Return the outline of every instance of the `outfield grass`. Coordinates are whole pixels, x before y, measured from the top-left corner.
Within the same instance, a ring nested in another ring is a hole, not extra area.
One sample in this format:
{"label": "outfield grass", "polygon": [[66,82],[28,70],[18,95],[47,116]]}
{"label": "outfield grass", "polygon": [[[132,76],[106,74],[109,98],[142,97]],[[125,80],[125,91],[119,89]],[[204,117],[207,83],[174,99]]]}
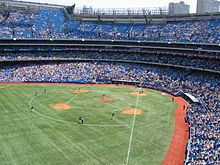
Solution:
{"label": "outfield grass", "polygon": [[[145,90],[143,91],[149,95],[145,97],[128,95],[129,93],[139,91],[139,89],[126,87],[112,86],[87,86],[65,85],[29,85],[0,85],[0,98],[1,102],[0,107],[0,165],[98,165],[159,165],[164,158],[169,146],[172,136],[174,124],[174,116],[173,112],[176,107],[176,103],[171,101],[170,97],[154,91]],[[131,108],[139,108],[143,110],[141,115],[133,115],[123,114],[122,111]],[[67,110],[53,109],[52,106],[58,103],[65,103],[73,107]],[[104,96],[115,99],[110,102],[103,102],[96,100]],[[90,90],[90,92],[77,94],[72,92],[80,87],[82,89]],[[77,124],[79,116],[85,117],[84,124]],[[115,112],[115,118],[111,121],[111,113]],[[35,112],[30,112],[30,106],[34,107]],[[34,96],[37,91],[38,95]],[[43,91],[47,88],[47,92]]]}

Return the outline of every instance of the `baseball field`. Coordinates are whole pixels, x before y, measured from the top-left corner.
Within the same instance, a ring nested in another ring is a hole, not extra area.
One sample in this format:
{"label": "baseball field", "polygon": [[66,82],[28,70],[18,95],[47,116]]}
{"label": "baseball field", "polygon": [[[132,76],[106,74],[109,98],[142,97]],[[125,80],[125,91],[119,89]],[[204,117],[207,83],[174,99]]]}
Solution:
{"label": "baseball field", "polygon": [[[3,83],[0,87],[0,165],[160,165],[164,159],[169,147],[173,135],[174,125],[174,111],[177,105],[169,96],[159,92],[146,89],[118,86],[71,85],[22,84],[12,85]],[[83,122],[78,119],[83,117]]]}

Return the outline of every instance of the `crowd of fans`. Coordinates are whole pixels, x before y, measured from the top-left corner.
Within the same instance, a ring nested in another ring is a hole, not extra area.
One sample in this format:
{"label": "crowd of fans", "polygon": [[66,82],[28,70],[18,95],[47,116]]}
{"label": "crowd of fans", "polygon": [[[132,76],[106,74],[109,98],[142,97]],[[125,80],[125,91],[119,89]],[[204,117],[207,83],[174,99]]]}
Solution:
{"label": "crowd of fans", "polygon": [[65,18],[63,13],[61,10],[48,8],[34,8],[34,7],[26,13],[14,12],[10,12],[9,15],[6,20],[5,17],[0,14],[0,29],[2,29],[0,32],[0,38],[66,38],[66,36],[62,37],[63,34],[64,36],[63,29]]}
{"label": "crowd of fans", "polygon": [[220,111],[219,107],[214,108],[211,110],[207,110],[201,105],[191,105],[188,109],[187,116],[187,120],[190,124],[191,137],[190,140],[190,149],[188,159],[189,164],[192,165],[196,164],[206,165],[210,165],[219,164],[220,162],[220,136],[219,138],[220,132]]}
{"label": "crowd of fans", "polygon": [[9,12],[7,16],[2,16],[0,13],[0,28],[5,30],[2,31],[1,29],[0,34],[0,38],[31,38],[31,30],[33,25],[31,21],[34,14],[30,15],[25,13],[15,12]]}
{"label": "crowd of fans", "polygon": [[[215,43],[220,43],[220,21],[194,21],[178,22],[174,22],[163,24],[120,24],[106,23],[82,22],[71,20],[67,20],[64,13],[61,9],[43,8],[37,8],[31,7],[33,8],[27,14],[18,12],[11,12],[9,17],[4,21],[5,18],[4,16],[0,14],[0,32],[0,38],[43,38],[66,39],[68,38],[73,39],[80,39],[84,38],[91,39],[103,39],[126,40],[138,40],[153,41],[176,42]],[[3,21],[5,23],[1,23]]]}
{"label": "crowd of fans", "polygon": [[38,59],[36,60],[55,59],[96,59],[103,60],[101,59],[116,60],[120,60],[146,62],[163,64],[178,65],[178,66],[191,67],[210,70],[216,71],[220,71],[220,59],[210,58],[204,58],[192,56],[168,55],[170,54],[160,54],[161,52],[156,51],[158,52],[140,53],[129,53],[107,52],[100,52],[82,51],[76,52],[78,51],[64,52],[59,52],[6,52],[0,52],[0,60],[19,60],[26,59],[31,60]]}

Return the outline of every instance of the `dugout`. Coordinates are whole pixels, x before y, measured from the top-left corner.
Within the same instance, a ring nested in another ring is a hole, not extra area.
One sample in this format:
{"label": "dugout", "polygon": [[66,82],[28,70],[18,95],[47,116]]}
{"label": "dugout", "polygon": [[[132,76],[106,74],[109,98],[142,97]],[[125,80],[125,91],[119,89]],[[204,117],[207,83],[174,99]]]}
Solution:
{"label": "dugout", "polygon": [[191,104],[194,103],[200,103],[199,100],[192,95],[188,93],[182,93],[181,97],[185,99],[185,100]]}
{"label": "dugout", "polygon": [[137,81],[133,81],[119,80],[112,80],[112,84],[114,84],[121,85],[119,84],[124,85],[132,85],[137,86],[141,83]]}

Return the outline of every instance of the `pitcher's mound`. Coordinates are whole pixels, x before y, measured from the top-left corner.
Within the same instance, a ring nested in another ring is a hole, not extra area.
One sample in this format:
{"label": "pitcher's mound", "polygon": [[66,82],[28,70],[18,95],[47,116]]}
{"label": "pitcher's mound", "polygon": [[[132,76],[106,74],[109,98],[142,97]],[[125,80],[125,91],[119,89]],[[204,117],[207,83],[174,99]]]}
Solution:
{"label": "pitcher's mound", "polygon": [[113,99],[111,98],[99,98],[96,100],[101,101],[113,101]]}
{"label": "pitcher's mound", "polygon": [[89,90],[75,90],[74,93],[85,93],[89,92]]}
{"label": "pitcher's mound", "polygon": [[134,114],[138,115],[142,114],[142,109],[126,109],[128,110],[123,110],[123,112],[121,113],[128,114]]}
{"label": "pitcher's mound", "polygon": [[67,104],[55,104],[55,105],[51,107],[54,109],[62,109],[66,110],[71,108],[71,106]]}
{"label": "pitcher's mound", "polygon": [[147,96],[147,94],[145,93],[133,92],[128,95],[137,96]]}

